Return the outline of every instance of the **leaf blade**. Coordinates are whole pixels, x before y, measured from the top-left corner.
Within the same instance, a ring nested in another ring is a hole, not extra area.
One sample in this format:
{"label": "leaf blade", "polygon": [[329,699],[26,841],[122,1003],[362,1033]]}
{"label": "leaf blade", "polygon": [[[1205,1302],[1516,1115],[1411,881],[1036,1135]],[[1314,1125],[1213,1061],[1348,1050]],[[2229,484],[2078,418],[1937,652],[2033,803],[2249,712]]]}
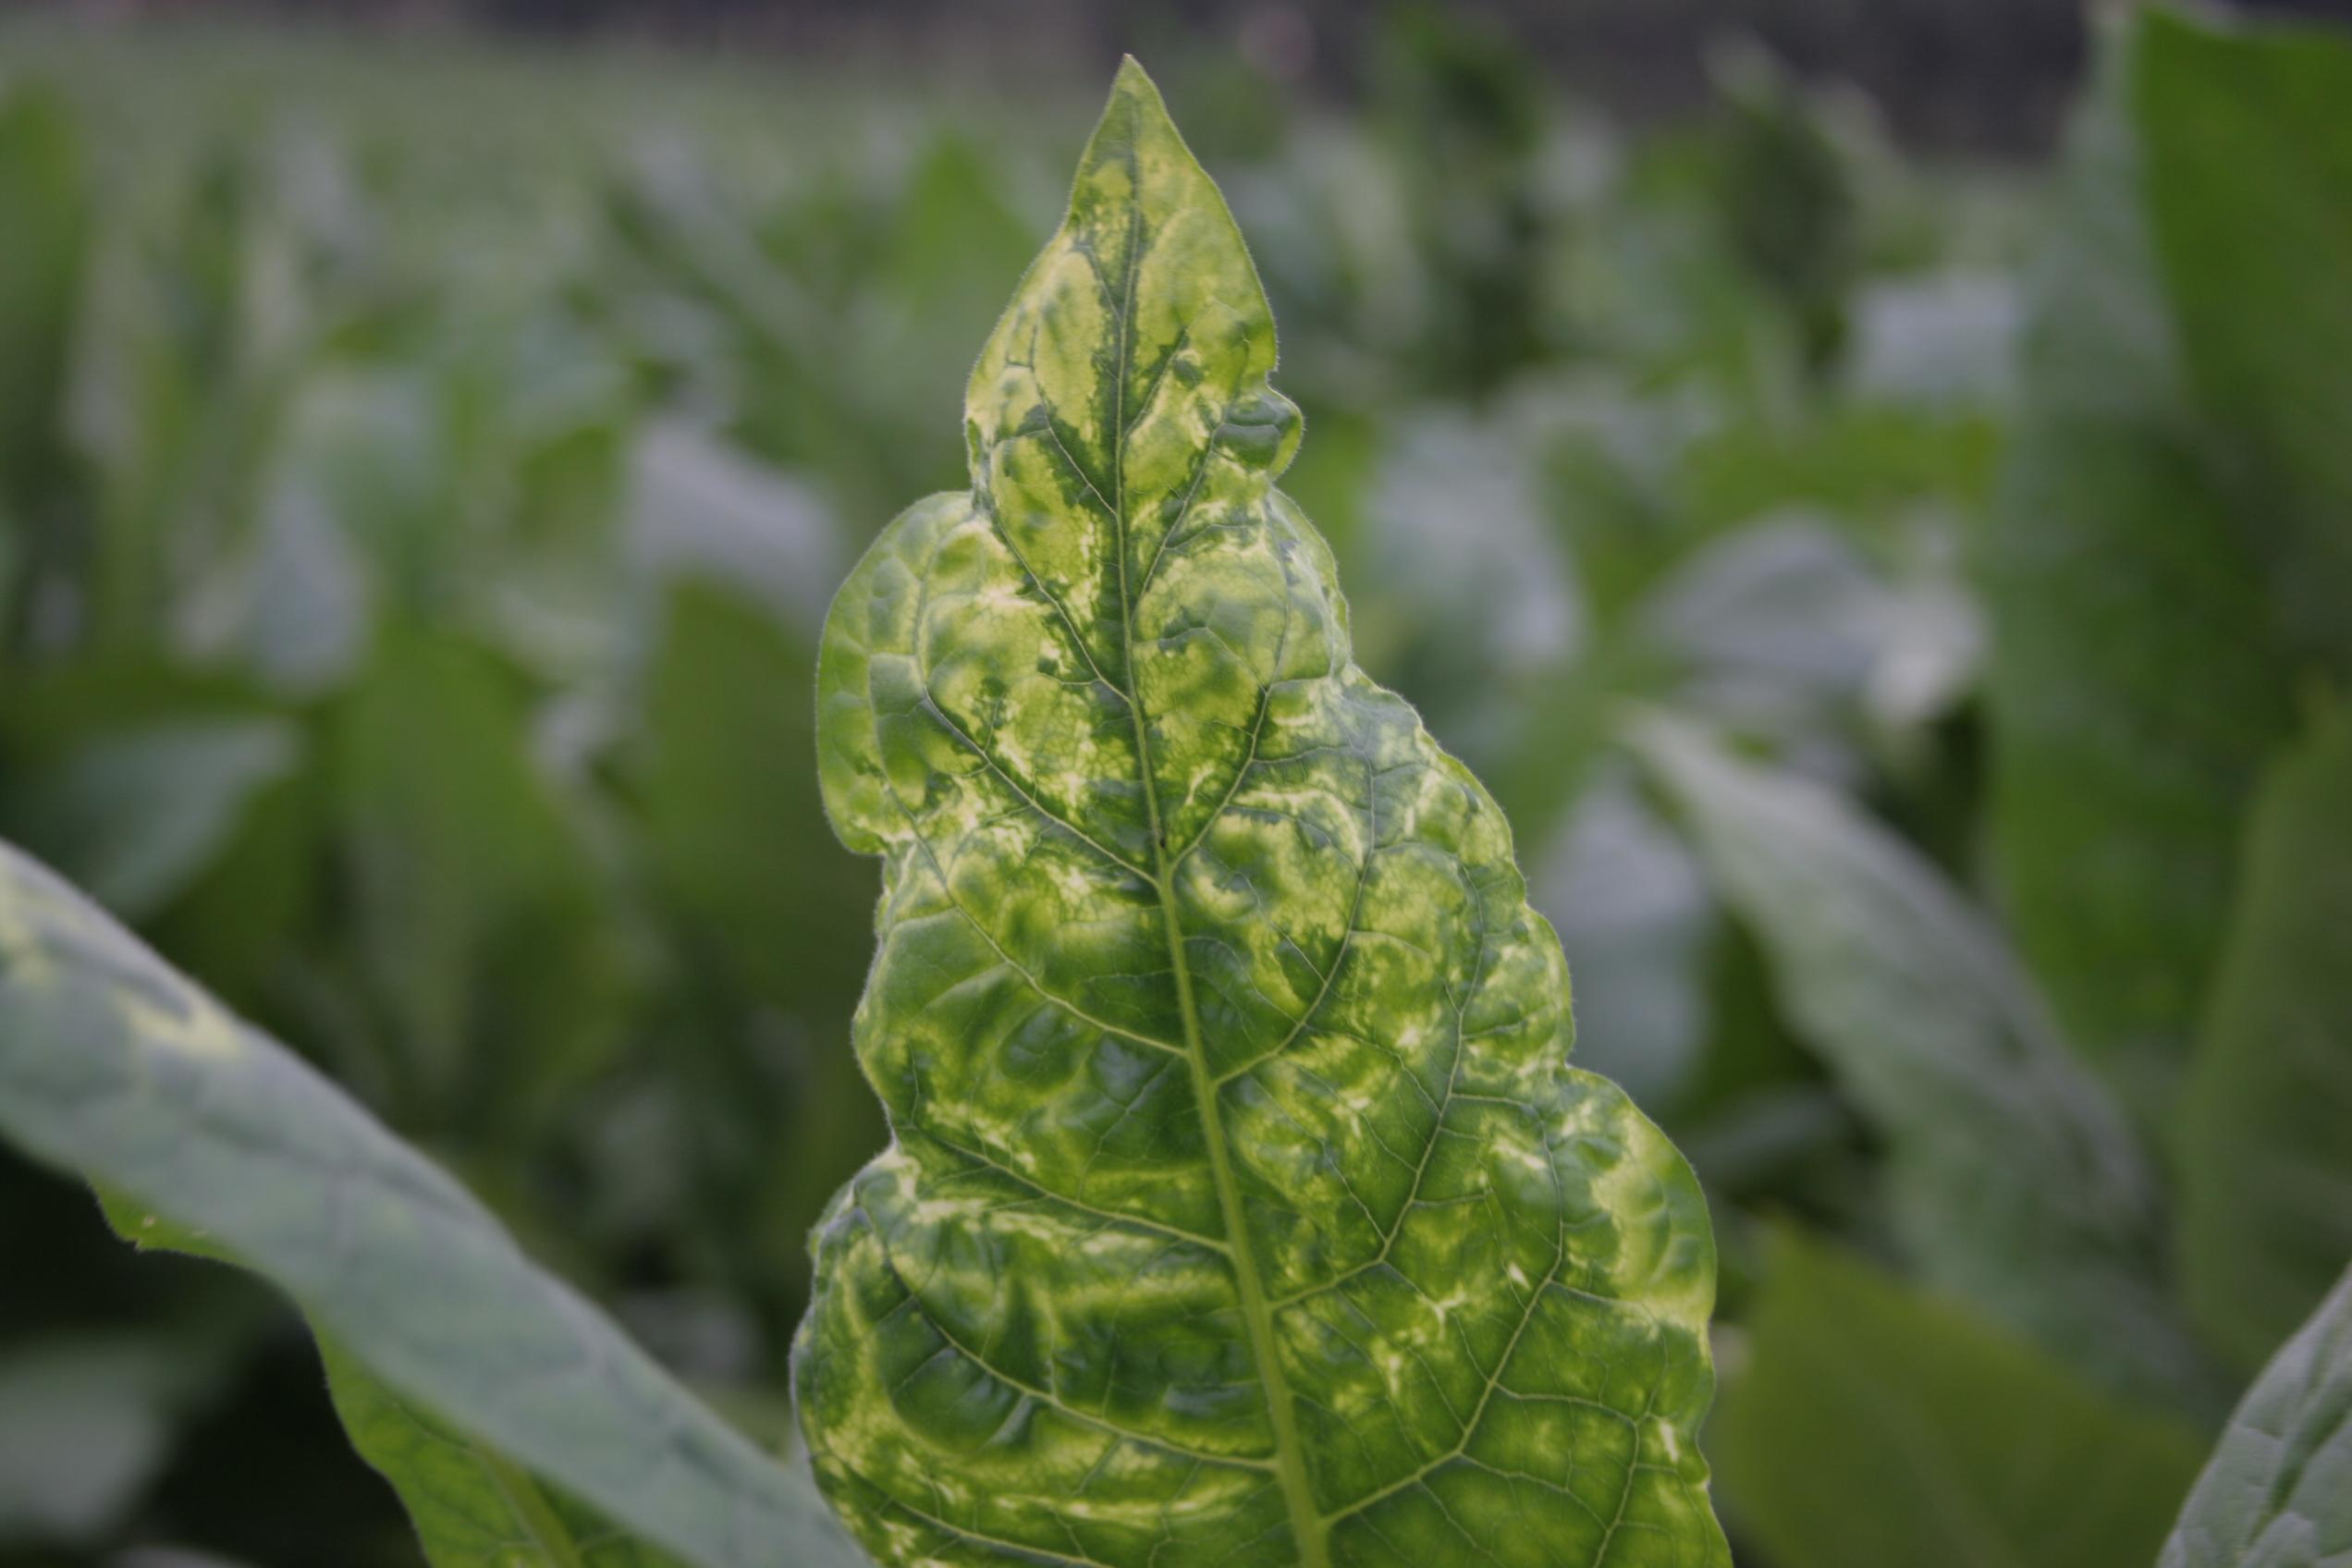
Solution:
{"label": "leaf blade", "polygon": [[2340,521],[2352,490],[2344,418],[2352,366],[2352,147],[2337,106],[2352,87],[2352,49],[2330,28],[2236,24],[2155,6],[2116,29],[2108,74],[2074,129],[2065,196],[2038,274],[2025,358],[2025,419],[1991,533],[1989,587],[1994,607],[1994,853],[2024,940],[2077,1039],[2151,1124],[2168,1120],[2205,1008],[2235,881],[2238,827],[2268,756],[2294,738],[2293,690],[2321,670],[2340,681],[2352,668],[2341,605],[2352,588],[2352,559]]}
{"label": "leaf blade", "polygon": [[1713,1385],[1704,1338],[1713,1265],[1702,1199],[1682,1159],[1612,1086],[1564,1066],[1570,1027],[1557,937],[1526,906],[1502,817],[1482,788],[1354,664],[1328,548],[1272,483],[1297,445],[1297,411],[1271,389],[1271,316],[1230,213],[1131,62],[1082,163],[1067,222],[1031,269],[974,371],[966,408],[974,491],[922,501],[888,527],[836,597],[819,665],[821,769],[828,811],[845,843],[886,859],[878,952],[852,1037],[898,1133],[819,1228],[819,1289],[795,1354],[802,1418],[822,1484],[883,1560],[1371,1567],[1407,1549],[1443,1564],[1501,1550],[1505,1520],[1563,1562],[1598,1562],[1621,1526],[1657,1530],[1702,1563],[1725,1561],[1694,1439]]}
{"label": "leaf blade", "polygon": [[2196,1467],[2196,1439],[2183,1424],[2114,1402],[2059,1363],[1950,1303],[1907,1290],[1863,1260],[1789,1229],[1772,1231],[1763,1292],[1747,1321],[1747,1370],[1728,1391],[1715,1440],[1726,1488],[1743,1523],[1778,1561],[1820,1568],[1868,1568],[1896,1561],[1920,1568],[2138,1568],[2148,1562]]}
{"label": "leaf blade", "polygon": [[2259,1366],[2326,1294],[2352,1244],[2352,831],[2345,822],[2345,802],[2352,798],[2352,725],[2339,713],[2276,761],[2254,802],[2229,937],[2217,963],[2211,1005],[2184,1091],[2178,1145],[2182,1200],[2179,1225],[2183,1289],[2199,1319],[2234,1358]]}
{"label": "leaf blade", "polygon": [[2167,1112],[2186,1062],[2233,875],[2239,817],[2264,753],[2288,732],[2279,648],[2260,572],[2191,405],[2179,340],[2139,193],[2151,181],[2145,153],[2125,111],[2129,51],[2117,52],[2070,132],[2054,224],[2033,272],[2022,352],[2022,419],[1988,525],[1984,587],[1994,627],[1987,692],[1993,734],[1990,845],[2004,906],[2073,1042],[2150,1121]]}
{"label": "leaf blade", "polygon": [[2352,672],[2352,640],[2342,607],[2352,595],[2352,542],[2341,521],[2352,503],[2352,453],[2344,410],[2352,403],[2352,144],[2341,108],[2352,87],[2352,49],[2340,28],[2308,24],[2231,28],[2160,6],[2139,18],[2131,47],[2131,115],[2147,157],[2146,214],[2196,407],[2228,464],[2238,528],[2255,547],[2284,636],[2298,654]]}
{"label": "leaf blade", "polygon": [[383,1379],[459,1419],[497,1451],[603,1505],[642,1533],[714,1568],[754,1568],[776,1540],[804,1541],[818,1561],[831,1532],[802,1487],[685,1393],[577,1294],[531,1264],[495,1219],[464,1191],[276,1043],[245,1027],[36,863],[0,844],[0,1133],[42,1162],[83,1176],[149,1213],[163,1242],[230,1256],[285,1288],[329,1336],[357,1350]]}
{"label": "leaf blade", "polygon": [[2336,1562],[2352,1550],[2352,1272],[2347,1272],[2308,1321],[2265,1367],[2233,1415],[2214,1453],[2190,1492],[2158,1568],[2297,1568]]}
{"label": "leaf blade", "polygon": [[2113,1102],[2067,1052],[2025,973],[1993,927],[1910,848],[1827,790],[1793,775],[1733,758],[1694,723],[1655,715],[1635,721],[1632,742],[1685,819],[1723,898],[1762,941],[1790,1020],[1889,1141],[1894,1164],[1889,1199],[1894,1229],[1929,1281],[2124,1387],[2201,1395],[2203,1371],[2158,1281],[2159,1238],[2152,1179]]}
{"label": "leaf blade", "polygon": [[433,1568],[678,1568],[678,1560],[642,1545],[568,1498],[544,1491],[531,1475],[398,1393],[332,1340],[320,1341],[331,1399],[357,1451],[399,1493]]}

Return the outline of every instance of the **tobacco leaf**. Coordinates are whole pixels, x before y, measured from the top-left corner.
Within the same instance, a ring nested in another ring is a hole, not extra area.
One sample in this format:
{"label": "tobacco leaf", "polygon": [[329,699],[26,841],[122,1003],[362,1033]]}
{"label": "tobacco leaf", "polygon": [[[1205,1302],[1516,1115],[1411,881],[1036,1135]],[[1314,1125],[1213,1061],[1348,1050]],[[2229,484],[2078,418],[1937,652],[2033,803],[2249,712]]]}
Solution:
{"label": "tobacco leaf", "polygon": [[1274,482],[1299,442],[1299,413],[1267,384],[1276,351],[1266,298],[1227,207],[1131,61],[1081,164],[1068,219],[1027,274],[973,374],[965,409],[972,491],[930,497],[894,521],[852,574],[830,611],[819,664],[820,762],[828,812],[847,844],[885,859],[877,950],[852,1037],[896,1139],[837,1199],[817,1238],[818,1289],[795,1354],[802,1423],[822,1485],[866,1546],[887,1563],[1057,1562],[1138,1568],[1727,1562],[1695,1436],[1711,1394],[1712,1247],[1701,1194],[1684,1160],[1613,1085],[1565,1064],[1572,1034],[1565,967],[1552,929],[1528,907],[1505,820],[1485,790],[1354,664],[1328,547]]}
{"label": "tobacco leaf", "polygon": [[[360,1448],[397,1482],[437,1562],[463,1563],[417,1499],[447,1490],[410,1462],[439,1461],[426,1450],[386,1450],[374,1418],[393,1396],[512,1475],[535,1474],[698,1568],[766,1568],[784,1550],[808,1568],[853,1562],[802,1476],[770,1459],[687,1393],[577,1293],[533,1265],[484,1206],[287,1049],[242,1023],[41,865],[0,842],[0,1134],[43,1163],[81,1176],[104,1194],[109,1219],[133,1243],[216,1257],[253,1270],[286,1291],[333,1346],[337,1390]],[[606,1552],[590,1562],[631,1562]]]}
{"label": "tobacco leaf", "polygon": [[2159,1560],[2159,1568],[2322,1568],[2352,1555],[2352,1272],[2347,1272],[2299,1331],[2272,1357],[2234,1413]]}

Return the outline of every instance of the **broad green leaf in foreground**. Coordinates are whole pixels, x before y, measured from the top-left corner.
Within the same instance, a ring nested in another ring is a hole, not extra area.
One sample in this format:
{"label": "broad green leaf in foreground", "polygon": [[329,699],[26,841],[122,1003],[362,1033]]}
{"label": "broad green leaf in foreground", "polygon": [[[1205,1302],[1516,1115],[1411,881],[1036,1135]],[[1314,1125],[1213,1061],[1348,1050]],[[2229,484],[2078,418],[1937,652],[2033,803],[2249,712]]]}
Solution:
{"label": "broad green leaf in foreground", "polygon": [[321,1343],[335,1406],[356,1449],[396,1488],[415,1526],[433,1568],[678,1568],[678,1562],[616,1530],[601,1517],[392,1390],[330,1340]]}
{"label": "broad green leaf in foreground", "polygon": [[1634,741],[1684,817],[1722,896],[1761,941],[1790,1020],[1890,1144],[1890,1218],[1927,1280],[2118,1386],[2185,1391],[2196,1382],[2196,1359],[2157,1282],[2162,1244],[2150,1181],[2121,1117],[2100,1085],[2067,1052],[2027,977],[1990,924],[1918,854],[1829,790],[1786,772],[1734,758],[1691,723],[1653,716],[1634,725]]}
{"label": "broad green leaf in foreground", "polygon": [[1609,1083],[1570,1068],[1567,979],[1552,930],[1527,908],[1503,818],[1485,790],[1354,665],[1328,549],[1273,481],[1297,443],[1298,413],[1268,386],[1275,342],[1264,295],[1226,206],[1131,61],[1082,163],[1066,224],[1033,266],[974,372],[966,407],[974,490],[924,500],[888,527],[838,597],[821,651],[819,745],[827,808],[846,842],[886,858],[878,950],[853,1035],[898,1137],[839,1198],[818,1237],[818,1292],[795,1354],[803,1423],[822,1485],[887,1563],[1047,1562],[1121,1568],[1341,1568],[1727,1562],[1695,1439],[1713,1386],[1706,1336],[1714,1256],[1700,1193],[1682,1158]]}
{"label": "broad green leaf in foreground", "polygon": [[2179,1158],[2182,1195],[2181,1260],[2185,1290],[2200,1324],[2246,1366],[2260,1365],[2324,1295],[2352,1253],[2352,722],[2339,713],[2280,760],[2255,805],[2234,923],[2214,983],[2212,1003],[2183,1098]]}
{"label": "broad green leaf in foreground", "polygon": [[43,1162],[80,1175],[110,1193],[110,1211],[128,1233],[235,1259],[286,1289],[317,1327],[417,1409],[431,1408],[521,1467],[580,1496],[700,1568],[766,1568],[781,1557],[827,1568],[853,1562],[802,1480],[754,1448],[682,1390],[581,1298],[531,1264],[486,1209],[281,1047],[244,1026],[43,868],[0,844],[0,1133]]}
{"label": "broad green leaf in foreground", "polygon": [[1745,1325],[1744,1373],[1732,1380],[1711,1435],[1728,1505],[1775,1562],[1831,1568],[2147,1568],[2197,1468],[2198,1440],[2184,1424],[2109,1399],[2063,1363],[1995,1329],[1956,1305],[1916,1293],[1859,1259],[1788,1231],[1773,1234],[1765,1284]]}
{"label": "broad green leaf in foreground", "polygon": [[[653,1550],[585,1507],[385,1383],[331,1337],[317,1339],[331,1399],[354,1448],[397,1492],[432,1568],[682,1568],[678,1560]],[[204,1232],[176,1223],[116,1194],[102,1194],[101,1203],[116,1232],[143,1250],[165,1250],[235,1265],[236,1256]]]}
{"label": "broad green leaf in foreground", "polygon": [[2326,1568],[2352,1560],[2352,1272],[2347,1272],[2308,1323],[2273,1357],[2233,1415],[2215,1452],[2192,1490],[2160,1562],[2160,1568]]}

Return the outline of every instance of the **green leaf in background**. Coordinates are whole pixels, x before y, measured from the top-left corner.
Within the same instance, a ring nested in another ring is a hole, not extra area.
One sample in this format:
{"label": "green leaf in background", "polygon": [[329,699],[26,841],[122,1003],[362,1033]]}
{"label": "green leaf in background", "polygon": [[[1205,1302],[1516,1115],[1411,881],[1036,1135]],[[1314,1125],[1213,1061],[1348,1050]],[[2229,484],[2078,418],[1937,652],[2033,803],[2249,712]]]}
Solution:
{"label": "green leaf in background", "polygon": [[2148,1568],[2197,1469],[2198,1440],[2184,1425],[2113,1401],[2063,1363],[2005,1335],[1951,1303],[1917,1293],[1856,1257],[1784,1229],[1772,1232],[1764,1283],[1746,1319],[1739,1365],[1709,1434],[1733,1517],[1781,1564],[1795,1568]]}
{"label": "green leaf in background", "polygon": [[218,1394],[236,1339],[201,1326],[168,1335],[115,1330],[86,1330],[33,1338],[0,1357],[0,1559],[36,1545],[82,1545],[102,1538],[137,1502],[168,1460],[178,1424]]}
{"label": "green leaf in background", "polygon": [[2138,199],[2150,178],[2115,79],[2101,83],[2074,126],[2049,238],[2034,271],[2022,349],[2023,405],[1998,502],[1988,521],[1984,566],[1990,619],[1991,847],[2003,904],[2075,1046],[2100,1068],[2146,1122],[2161,1123],[2188,1056],[2211,963],[2223,936],[2242,813],[2267,752],[2286,735],[2292,718],[2257,560],[2238,526],[2187,399],[2177,342]]}
{"label": "green leaf in background", "polygon": [[6,235],[6,264],[0,267],[0,670],[38,644],[52,629],[40,624],[56,606],[41,603],[44,576],[76,551],[69,525],[55,513],[56,494],[68,464],[64,412],[72,340],[86,272],[91,200],[85,186],[80,135],[65,101],[51,91],[0,78],[0,234]]}
{"label": "green leaf in background", "polygon": [[2307,1323],[2270,1361],[2233,1415],[2220,1443],[2191,1492],[2158,1568],[2329,1568],[2352,1559],[2352,1272],[2347,1272]]}
{"label": "green leaf in background", "polygon": [[2178,1390],[2194,1385],[2196,1362],[2158,1282],[2161,1235],[2151,1179],[2121,1117],[2098,1083],[2067,1052],[2028,977],[1991,925],[1917,852],[1831,791],[1793,774],[1735,758],[1693,723],[1654,716],[1635,724],[1634,741],[1687,824],[1721,895],[1763,944],[1786,1015],[1890,1145],[1889,1218],[1926,1280],[2118,1387]]}
{"label": "green leaf in background", "polygon": [[1728,51],[1716,72],[1725,122],[1722,131],[1720,208],[1728,251],[1738,258],[1790,319],[1807,369],[1819,374],[1833,365],[1848,331],[1845,302],[1859,269],[1858,202],[1848,160],[1817,106],[1762,49]]}
{"label": "green leaf in background", "polygon": [[485,648],[459,635],[395,624],[385,629],[372,665],[330,719],[337,835],[373,1023],[400,1103],[439,1125],[526,1122],[546,1090],[590,1066],[612,1035],[611,998],[619,968],[591,862],[532,749],[526,698],[519,679]]}
{"label": "green leaf in background", "polygon": [[[765,606],[784,623],[807,628],[808,660],[814,662],[814,632],[841,570],[840,529],[826,502],[807,483],[747,457],[742,451],[690,424],[673,422],[652,425],[642,434],[631,455],[629,550],[653,608],[660,608],[657,594],[690,581],[723,584],[740,598]],[[796,743],[805,753],[813,743],[803,739]]]}
{"label": "green leaf in background", "polygon": [[190,887],[212,864],[262,794],[294,770],[300,759],[300,740],[291,723],[253,714],[246,717],[187,717],[96,731],[50,767],[12,776],[0,790],[0,806],[14,827],[80,887],[121,918],[136,920],[152,915]]}
{"label": "green leaf in background", "polygon": [[845,584],[828,621],[820,663],[820,754],[827,807],[845,842],[886,858],[878,949],[853,1037],[897,1139],[839,1198],[818,1240],[818,1292],[795,1354],[802,1424],[826,1491],[886,1562],[1025,1561],[1124,1568],[1427,1568],[1487,1562],[1728,1563],[1695,1438],[1711,1393],[1712,1245],[1700,1191],[1678,1154],[1611,1084],[1567,1067],[1568,994],[1557,937],[1527,907],[1502,815],[1482,788],[1354,664],[1328,549],[1273,482],[1298,441],[1298,412],[1267,385],[1276,352],[1269,310],[1227,207],[1130,61],[1082,163],[1067,222],[1032,267],[973,374],[966,412],[974,491],[923,501],[893,522]]}
{"label": "green leaf in background", "polygon": [[660,639],[645,679],[646,766],[641,793],[656,874],[672,899],[696,917],[748,985],[767,1001],[838,1027],[853,1009],[871,935],[861,924],[845,927],[838,913],[870,903],[876,881],[870,865],[842,850],[823,828],[814,732],[814,633],[794,630],[736,587],[697,578],[680,582],[666,595]]}
{"label": "green leaf in background", "polygon": [[61,456],[63,392],[90,225],[80,137],[73,115],[61,96],[53,92],[0,80],[0,230],[7,235],[8,265],[0,271],[0,523],[21,525]]}
{"label": "green leaf in background", "polygon": [[281,1047],[239,1023],[36,863],[0,844],[0,1133],[38,1160],[83,1177],[110,1193],[109,1212],[128,1233],[235,1259],[287,1290],[318,1326],[405,1397],[441,1413],[525,1468],[584,1497],[700,1568],[769,1568],[780,1551],[822,1568],[853,1562],[802,1480],[755,1449],[688,1395],[572,1291],[533,1266],[487,1210]]}
{"label": "green leaf in background", "polygon": [[[643,700],[645,760],[639,793],[650,864],[699,1001],[749,996],[777,1025],[768,1049],[750,1049],[716,1026],[688,1030],[665,1055],[664,1068],[700,1086],[690,1158],[702,1175],[701,1219],[738,1265],[788,1303],[779,1341],[805,1299],[807,1255],[775,1239],[806,1234],[839,1185],[888,1138],[884,1120],[843,1043],[871,950],[871,928],[842,914],[872,904],[876,882],[871,864],[846,852],[824,826],[814,738],[815,640],[741,592],[696,576],[670,587]],[[790,1161],[774,1157],[779,1142],[796,1151]]]}
{"label": "green leaf in background", "polygon": [[2144,149],[2146,209],[2192,393],[2230,468],[2239,528],[2261,545],[2268,569],[2264,584],[2299,649],[2322,654],[2339,672],[2352,667],[2352,38],[2340,27],[2235,29],[2156,8],[2140,24],[2130,52],[2132,120]]}
{"label": "green leaf in background", "polygon": [[2352,722],[2339,712],[2276,764],[2257,802],[2249,827],[2242,881],[2202,1039],[2182,1098],[2180,1149],[2182,1284],[2199,1320],[2236,1360],[2256,1366],[2302,1321],[2352,1256]]}
{"label": "green leaf in background", "polygon": [[312,778],[321,753],[300,721],[246,679],[139,657],[60,660],[5,684],[0,709],[0,830],[174,955],[176,962],[240,1005],[253,1006],[318,925],[313,864],[319,841]]}
{"label": "green leaf in background", "polygon": [[1678,1105],[1697,1074],[1713,1023],[1705,968],[1723,925],[1693,854],[1639,794],[1634,769],[1621,758],[1602,767],[1557,838],[1557,850],[1534,874],[1537,904],[1550,913],[1566,949],[1577,954],[1575,1004],[1580,1052],[1588,1067],[1622,1084],[1641,1105]]}

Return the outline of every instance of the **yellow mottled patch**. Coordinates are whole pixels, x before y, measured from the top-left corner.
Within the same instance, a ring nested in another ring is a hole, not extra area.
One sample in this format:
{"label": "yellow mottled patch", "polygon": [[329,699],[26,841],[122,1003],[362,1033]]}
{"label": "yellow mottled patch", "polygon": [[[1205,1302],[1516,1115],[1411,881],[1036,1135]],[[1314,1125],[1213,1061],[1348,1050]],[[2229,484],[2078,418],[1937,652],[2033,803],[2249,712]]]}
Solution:
{"label": "yellow mottled patch", "polygon": [[189,1055],[221,1060],[235,1058],[246,1049],[245,1040],[228,1013],[206,1001],[196,1001],[190,1015],[181,1017],[172,1015],[134,994],[125,994],[119,1003],[132,1022],[133,1035],[162,1047],[178,1050]]}

